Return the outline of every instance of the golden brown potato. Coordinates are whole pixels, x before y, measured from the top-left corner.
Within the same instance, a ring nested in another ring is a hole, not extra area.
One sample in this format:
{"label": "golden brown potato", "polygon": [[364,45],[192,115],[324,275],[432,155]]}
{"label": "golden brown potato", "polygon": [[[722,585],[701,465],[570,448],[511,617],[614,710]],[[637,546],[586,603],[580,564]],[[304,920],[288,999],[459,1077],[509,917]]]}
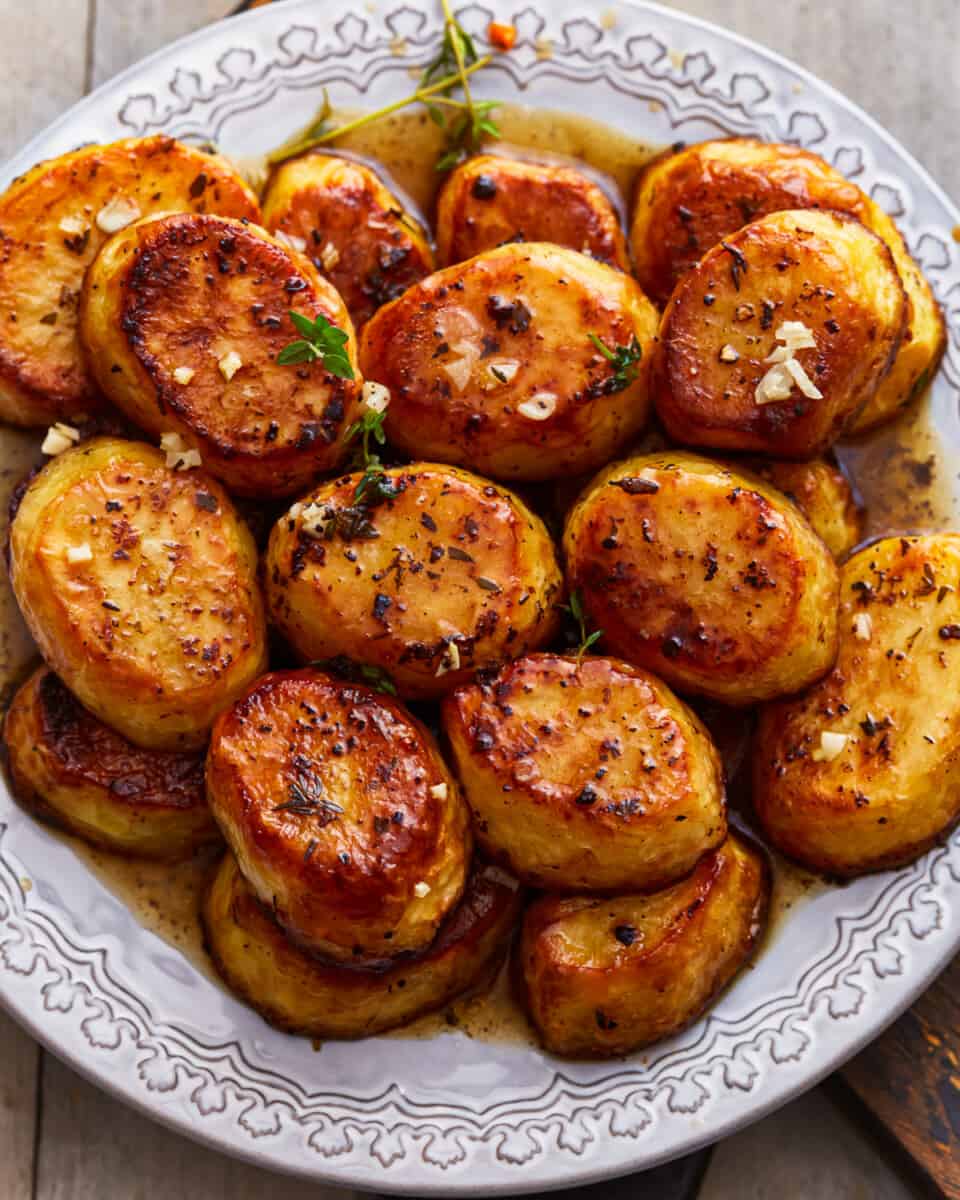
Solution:
{"label": "golden brown potato", "polygon": [[225,983],[275,1027],[317,1038],[352,1039],[371,1036],[405,1024],[427,1012],[441,1007],[466,990],[484,986],[491,980],[508,947],[520,906],[519,889],[500,869],[476,864],[469,875],[464,895],[424,954],[371,970],[326,964],[294,945],[247,885],[233,856],[228,853],[214,878],[200,910],[207,947]]}
{"label": "golden brown potato", "polygon": [[10,530],[10,572],[13,589],[28,626],[45,659],[89,711],[137,745],[158,750],[193,749],[203,746],[216,716],[264,669],[266,660],[264,619],[256,576],[256,553],[251,536],[218,483],[199,471],[173,471],[154,447],[113,438],[96,438],[58,455],[31,481],[20,502]]}
{"label": "golden brown potato", "polygon": [[664,886],[689,872],[701,857],[727,836],[723,779],[719,757],[702,723],[658,678],[615,659],[539,654],[513,661],[495,676],[463,688],[445,699],[443,726],[483,850],[530,885],[558,890],[645,891]]}
{"label": "golden brown potato", "polygon": [[354,500],[361,475],[350,475],[322,485],[277,522],[270,539],[265,566],[268,610],[273,620],[304,660],[326,660],[342,655],[387,671],[404,697],[436,697],[471,679],[476,670],[545,644],[557,630],[563,582],[552,542],[542,522],[513,494],[465,471],[449,467],[418,463],[387,470],[379,488],[390,497],[372,507],[376,497],[368,490]]}
{"label": "golden brown potato", "polygon": [[426,948],[462,894],[470,857],[469,816],[457,786],[428,731],[393,698],[312,670],[276,672],[263,677],[216,723],[207,759],[208,800],[248,883],[295,940],[330,959],[363,962]]}
{"label": "golden brown potato", "polygon": [[836,463],[823,458],[800,462],[744,456],[726,461],[732,470],[743,470],[759,476],[783,493],[796,504],[836,559],[844,558],[861,540],[864,514],[844,473]]}
{"label": "golden brown potato", "polygon": [[169,210],[218,213],[257,220],[260,211],[254,194],[225,160],[161,135],[85,147],[37,165],[14,183],[0,199],[0,310],[4,314],[0,334],[0,421],[37,427],[94,410],[100,403],[99,393],[83,362],[76,334],[77,305],[84,272],[111,231],[142,215]]}
{"label": "golden brown potato", "polygon": [[888,248],[876,235],[851,217],[813,211],[776,212],[746,226],[712,249],[680,280],[664,313],[653,374],[656,409],[670,437],[685,444],[759,452],[789,458],[808,458],[826,449],[850,424],[867,403],[889,369],[901,341],[906,314],[905,293]]}
{"label": "golden brown potato", "polygon": [[[171,214],[134,223],[106,243],[87,273],[80,302],[79,334],[93,372],[104,393],[140,427],[157,437],[172,433],[200,454],[205,467],[239,494],[284,496],[308,486],[321,472],[336,469],[344,456],[347,432],[360,413],[362,381],[358,377],[353,326],[338,294],[305,257],[254,226],[212,215]],[[344,331],[351,379],[335,376],[319,362],[282,365],[276,359],[282,348],[300,337],[288,314],[291,308],[313,321],[320,315]]]}
{"label": "golden brown potato", "polygon": [[960,534],[950,533],[921,537],[887,538],[865,548],[848,560],[841,573],[840,648],[835,670],[802,695],[762,708],[754,748],[754,806],[767,834],[783,852],[813,868],[838,876],[851,876],[905,864],[930,847],[960,817],[960,699],[955,683],[960,647]]}
{"label": "golden brown potato", "polygon": [[838,571],[828,551],[793,504],[762,481],[697,456],[675,452],[634,458],[608,468],[593,481],[568,517],[563,540],[570,588],[579,590],[593,627],[603,629],[605,647],[656,673],[676,688],[739,706],[797,690],[829,671],[836,656]]}
{"label": "golden brown potato", "polygon": [[[496,478],[540,480],[597,468],[643,427],[647,414],[647,365],[656,328],[656,311],[630,277],[574,251],[535,242],[507,245],[432,275],[380,310],[364,328],[361,339],[361,362],[365,376],[385,384],[393,393],[386,424],[390,441],[411,456],[463,464]],[[590,338],[603,342],[604,354]],[[622,365],[605,357],[619,355]]]}
{"label": "golden brown potato", "polygon": [[189,857],[197,848],[220,840],[220,834],[206,801],[202,755],[145,750],[129,742],[86,711],[53,672],[42,666],[20,687],[6,715],[3,733],[16,798],[39,816],[100,847],[127,855],[167,859]]}
{"label": "golden brown potato", "polygon": [[601,1057],[625,1054],[676,1033],[699,1016],[750,957],[764,928],[770,889],[769,866],[759,849],[733,834],[719,848],[703,859],[687,879],[653,895],[628,895],[604,898],[545,896],[527,910],[518,947],[518,963],[529,1013],[547,1050],[570,1057]]}
{"label": "golden brown potato", "polygon": [[509,242],[548,242],[585,253],[601,261],[628,271],[629,265],[626,243],[615,208],[600,186],[589,176],[571,166],[530,161],[496,154],[481,154],[468,159],[451,173],[438,196],[437,219],[438,256],[442,265],[459,262]]}
{"label": "golden brown potato", "polygon": [[352,160],[315,153],[285,162],[273,170],[263,201],[263,223],[269,230],[306,253],[340,293],[357,328],[370,318],[379,306],[390,301],[434,269],[433,254],[425,231],[371,168]]}
{"label": "golden brown potato", "polygon": [[643,172],[637,194],[631,233],[637,275],[647,294],[664,305],[679,279],[704,253],[747,223],[777,210],[815,208],[842,211],[859,219],[888,245],[906,290],[908,305],[907,331],[892,368],[852,426],[859,431],[889,418],[923,388],[935,371],[945,344],[945,325],[929,285],[890,218],[877,204],[817,155],[795,146],[765,143],[749,137],[700,143],[657,159]]}

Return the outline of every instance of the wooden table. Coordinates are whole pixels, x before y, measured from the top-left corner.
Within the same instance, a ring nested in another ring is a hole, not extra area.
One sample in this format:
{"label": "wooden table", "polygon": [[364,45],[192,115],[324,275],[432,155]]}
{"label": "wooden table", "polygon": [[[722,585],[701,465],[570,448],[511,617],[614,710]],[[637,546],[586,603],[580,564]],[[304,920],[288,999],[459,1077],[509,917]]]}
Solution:
{"label": "wooden table", "polygon": [[[855,1088],[888,1149],[892,1129],[910,1157],[938,1177],[942,1195],[960,1198],[960,983],[960,964],[954,964],[951,975],[889,1033],[844,1072],[845,1082],[827,1086],[843,1103],[835,1109],[822,1088],[718,1147],[708,1170],[699,1200],[903,1200],[921,1193],[916,1176],[899,1178],[844,1113]],[[0,1200],[159,1200],[174,1197],[289,1200],[348,1200],[351,1194],[276,1177],[200,1148],[140,1117],[79,1079],[11,1023],[0,1016]],[[678,0],[675,7],[703,16],[774,47],[808,67],[855,99],[904,142],[949,192],[960,195],[960,159],[955,150],[960,118],[958,0],[859,0],[837,5],[815,0]],[[6,157],[91,88],[148,52],[224,14],[229,0],[0,0],[4,36],[0,42],[0,156]],[[614,1192],[618,1196],[662,1198],[662,1187],[638,1179]]]}

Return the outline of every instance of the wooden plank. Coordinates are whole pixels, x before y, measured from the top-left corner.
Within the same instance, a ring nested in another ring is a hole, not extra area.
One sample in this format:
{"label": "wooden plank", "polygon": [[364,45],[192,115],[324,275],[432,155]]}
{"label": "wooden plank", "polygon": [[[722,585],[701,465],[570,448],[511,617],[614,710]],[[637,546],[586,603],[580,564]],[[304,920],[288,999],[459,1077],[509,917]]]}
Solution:
{"label": "wooden plank", "polygon": [[5,1014],[0,1013],[0,1132],[0,1195],[6,1200],[32,1200],[35,1155],[36,1151],[38,1083],[41,1052],[36,1043]]}
{"label": "wooden plank", "polygon": [[108,0],[95,0],[91,39],[91,86],[96,86],[146,55],[180,37],[224,16],[231,8],[229,0]]}

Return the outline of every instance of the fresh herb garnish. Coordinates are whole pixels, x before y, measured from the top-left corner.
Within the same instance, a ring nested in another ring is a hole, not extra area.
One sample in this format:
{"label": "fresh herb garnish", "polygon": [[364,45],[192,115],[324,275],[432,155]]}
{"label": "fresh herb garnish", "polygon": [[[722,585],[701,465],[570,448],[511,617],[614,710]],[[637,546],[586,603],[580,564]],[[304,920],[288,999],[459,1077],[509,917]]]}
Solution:
{"label": "fresh herb garnish", "polygon": [[293,815],[315,817],[320,820],[321,829],[344,813],[344,808],[325,796],[322,782],[303,762],[297,762],[296,767],[297,773],[295,778],[288,786],[288,801],[273,807],[275,812],[289,813]]}
{"label": "fresh herb garnish", "polygon": [[392,679],[387,672],[378,666],[355,662],[342,654],[332,659],[313,662],[310,665],[322,670],[328,671],[340,678],[352,682],[363,683],[380,693],[397,697],[397,689]]}
{"label": "fresh herb garnish", "polygon": [[570,593],[568,605],[563,606],[563,611],[567,612],[576,622],[579,628],[580,640],[576,653],[578,660],[603,636],[602,628],[588,633],[586,618],[582,602],[582,596],[579,590],[575,590]]}
{"label": "fresh herb garnish", "polygon": [[[500,138],[500,130],[490,115],[498,105],[497,101],[475,101],[468,80],[469,70],[481,62],[471,35],[464,30],[452,12],[449,0],[441,0],[444,14],[444,35],[438,54],[425,70],[421,78],[421,88],[427,87],[439,77],[452,76],[455,81],[426,104],[432,120],[444,131],[448,148],[435,164],[438,171],[448,171],[477,149],[485,136]],[[450,94],[458,85],[463,90],[463,100],[454,99]]]}
{"label": "fresh herb garnish", "polygon": [[340,378],[355,379],[355,374],[345,348],[350,334],[329,322],[321,313],[313,320],[291,309],[288,316],[301,337],[285,346],[279,353],[276,361],[282,366],[320,361],[329,373]]}
{"label": "fresh herb garnish", "polygon": [[616,345],[612,351],[596,334],[590,332],[588,337],[598,351],[612,364],[610,391],[622,391],[638,378],[637,364],[642,360],[642,348],[635,334],[626,346]]}
{"label": "fresh herb garnish", "polygon": [[346,440],[348,444],[358,438],[360,442],[353,464],[358,469],[362,468],[363,473],[354,493],[354,503],[361,503],[369,509],[397,496],[400,490],[386,475],[379,454],[373,449],[371,443],[381,447],[386,441],[384,426],[386,410],[377,410],[367,407],[360,419],[349,428]]}

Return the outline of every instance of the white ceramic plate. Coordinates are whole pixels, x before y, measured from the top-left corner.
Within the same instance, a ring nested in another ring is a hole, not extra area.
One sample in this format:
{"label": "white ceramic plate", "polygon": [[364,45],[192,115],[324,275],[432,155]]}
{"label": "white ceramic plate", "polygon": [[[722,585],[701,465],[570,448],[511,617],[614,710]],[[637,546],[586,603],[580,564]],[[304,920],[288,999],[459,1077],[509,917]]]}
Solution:
{"label": "white ceramic plate", "polygon": [[[97,1083],[179,1131],[262,1165],[338,1183],[404,1193],[515,1193],[583,1182],[650,1166],[732,1132],[809,1087],[863,1045],[910,1003],[960,946],[960,836],[901,871],[818,892],[782,917],[771,943],[704,1021],[640,1057],[611,1063],[565,1063],[526,1045],[470,1040],[455,1029],[425,1041],[390,1038],[310,1049],[306,1042],[274,1032],[137,921],[68,847],[22,813],[0,786],[0,995],[5,1006],[42,1042]],[[791,64],[716,27],[639,2],[613,6],[561,0],[520,8],[505,0],[463,8],[463,23],[482,37],[491,17],[518,25],[518,46],[481,76],[480,93],[593,115],[654,143],[746,132],[810,146],[858,182],[897,218],[952,321],[950,349],[930,402],[941,454],[954,455],[960,440],[956,411],[960,360],[960,248],[949,235],[960,217],[922,169],[883,131],[842,97]],[[439,18],[393,0],[289,0],[203,30],[127,71],[67,113],[4,168],[2,185],[36,160],[84,142],[157,132],[214,139],[230,152],[264,150],[309,117],[325,84],[338,104],[376,106],[409,90],[408,66],[429,61],[438,43]],[[24,652],[9,600],[0,627],[11,659]],[[6,432],[1,451],[8,465],[28,440]],[[403,60],[390,51],[399,37],[406,43]]]}

